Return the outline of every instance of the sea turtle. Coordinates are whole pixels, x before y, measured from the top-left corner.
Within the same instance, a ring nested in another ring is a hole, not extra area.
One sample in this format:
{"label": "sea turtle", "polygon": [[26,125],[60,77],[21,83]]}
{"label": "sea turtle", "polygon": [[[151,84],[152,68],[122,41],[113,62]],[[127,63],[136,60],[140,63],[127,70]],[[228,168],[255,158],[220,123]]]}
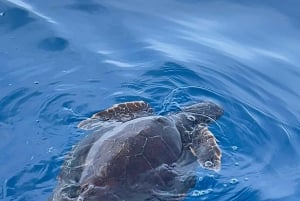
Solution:
{"label": "sea turtle", "polygon": [[218,171],[221,165],[221,152],[212,133],[208,130],[207,125],[220,117],[223,113],[223,109],[215,103],[207,101],[184,107],[178,112],[163,116],[154,114],[148,103],[141,101],[136,101],[118,104],[95,114],[90,118],[82,121],[78,124],[79,129],[92,130],[90,135],[83,139],[78,145],[74,147],[65,161],[59,176],[59,183],[49,201],[69,201],[73,200],[96,201],[116,201],[171,200],[172,195],[178,196],[182,195],[195,184],[195,177],[183,171],[182,167],[195,161],[205,168]]}

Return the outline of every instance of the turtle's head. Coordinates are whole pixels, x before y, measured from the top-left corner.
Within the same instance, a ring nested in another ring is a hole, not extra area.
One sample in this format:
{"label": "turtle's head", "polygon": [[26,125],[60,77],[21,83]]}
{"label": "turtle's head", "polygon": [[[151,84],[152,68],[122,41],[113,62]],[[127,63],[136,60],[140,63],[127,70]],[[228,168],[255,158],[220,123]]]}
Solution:
{"label": "turtle's head", "polygon": [[176,124],[177,128],[180,132],[183,143],[190,143],[192,136],[188,133],[190,133],[197,127],[204,127],[211,123],[215,122],[224,112],[222,108],[218,105],[212,102],[207,101],[195,104],[182,108],[181,111],[174,115],[170,116],[175,119]]}
{"label": "turtle's head", "polygon": [[183,114],[188,118],[189,118],[197,124],[201,124],[205,125],[213,122],[223,115],[224,111],[221,106],[209,101],[204,101],[206,102],[203,102],[195,104],[182,108],[182,111],[178,114]]}

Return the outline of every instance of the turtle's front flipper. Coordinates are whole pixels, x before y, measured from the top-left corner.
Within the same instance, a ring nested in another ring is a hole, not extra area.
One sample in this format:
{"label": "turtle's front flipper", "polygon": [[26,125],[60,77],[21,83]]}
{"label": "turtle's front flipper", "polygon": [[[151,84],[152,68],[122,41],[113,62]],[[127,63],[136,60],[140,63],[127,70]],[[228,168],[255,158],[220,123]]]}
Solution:
{"label": "turtle's front flipper", "polygon": [[214,135],[209,131],[207,127],[198,127],[200,128],[196,128],[194,132],[193,137],[192,143],[190,147],[191,152],[196,156],[198,161],[202,167],[212,170],[219,171],[221,167],[221,151],[216,141],[216,139]]}
{"label": "turtle's front flipper", "polygon": [[152,110],[149,104],[143,101],[135,101],[131,102],[127,102],[113,105],[113,106],[105,110],[95,113],[92,117],[82,121],[78,124],[78,128],[84,129],[86,130],[90,130],[103,125],[104,123],[109,121],[120,122],[125,122],[139,117],[148,116],[152,113]]}

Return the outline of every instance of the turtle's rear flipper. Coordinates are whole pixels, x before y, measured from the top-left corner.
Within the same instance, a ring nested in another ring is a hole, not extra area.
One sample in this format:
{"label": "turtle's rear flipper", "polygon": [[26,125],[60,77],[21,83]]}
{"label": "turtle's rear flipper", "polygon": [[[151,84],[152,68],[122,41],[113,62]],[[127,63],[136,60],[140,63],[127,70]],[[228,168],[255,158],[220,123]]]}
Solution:
{"label": "turtle's rear flipper", "polygon": [[216,171],[219,171],[221,167],[221,151],[218,145],[217,144],[215,136],[209,131],[207,127],[198,127],[194,132],[195,137],[190,148],[191,152],[196,156],[198,161],[202,167],[208,169]]}
{"label": "turtle's rear flipper", "polygon": [[152,110],[149,104],[143,101],[135,101],[131,102],[127,102],[113,105],[113,106],[105,110],[95,113],[92,117],[82,121],[78,124],[78,128],[84,129],[87,130],[93,129],[100,126],[105,122],[110,121],[121,122],[125,122],[139,117],[148,116],[152,113]]}
{"label": "turtle's rear flipper", "polygon": [[185,199],[189,190],[195,187],[197,180],[197,176],[191,173],[186,172],[186,170],[183,171],[181,168],[177,169],[176,166],[171,166],[166,164],[162,164],[162,165],[153,170],[149,172],[147,176],[144,178],[146,182],[150,184],[151,188],[147,188],[148,192],[150,190],[151,196],[152,194],[152,199],[148,199],[151,201],[181,201]]}

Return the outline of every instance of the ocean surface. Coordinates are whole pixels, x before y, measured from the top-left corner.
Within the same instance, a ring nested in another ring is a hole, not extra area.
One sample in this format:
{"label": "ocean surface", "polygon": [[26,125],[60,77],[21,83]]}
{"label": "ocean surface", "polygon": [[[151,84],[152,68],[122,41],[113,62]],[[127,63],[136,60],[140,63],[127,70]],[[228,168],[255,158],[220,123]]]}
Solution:
{"label": "ocean surface", "polygon": [[9,201],[38,201],[47,200],[56,185],[56,177],[67,152],[87,134],[76,127],[79,122],[94,113],[119,102],[138,100],[148,101],[158,114],[165,114],[183,106],[209,99],[223,106],[225,114],[214,124],[209,127],[214,133],[223,152],[222,169],[217,173],[199,167],[194,170],[198,174],[197,186],[188,192],[186,201],[206,200],[223,201],[300,201],[300,20],[300,2],[295,0],[254,1],[190,0],[153,0],[149,1],[129,0],[59,0],[0,0],[0,200]]}

